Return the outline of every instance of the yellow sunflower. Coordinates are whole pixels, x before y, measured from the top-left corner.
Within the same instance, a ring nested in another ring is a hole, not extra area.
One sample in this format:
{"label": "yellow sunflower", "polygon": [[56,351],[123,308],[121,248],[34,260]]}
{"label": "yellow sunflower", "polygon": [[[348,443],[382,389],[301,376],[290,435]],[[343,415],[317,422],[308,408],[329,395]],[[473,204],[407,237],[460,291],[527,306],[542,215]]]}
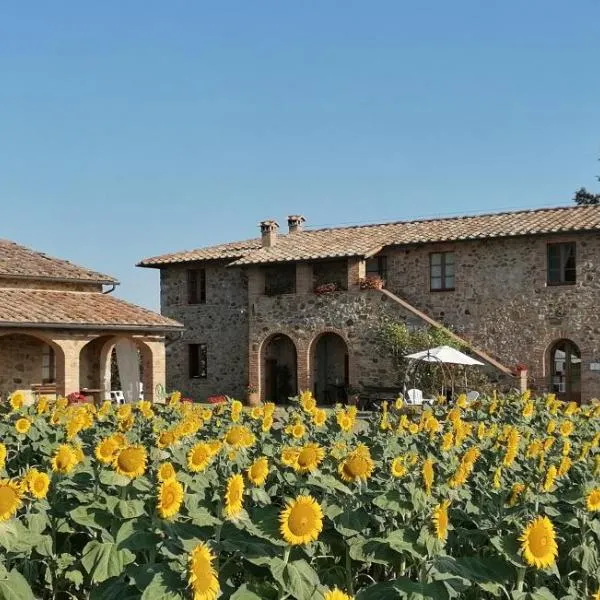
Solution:
{"label": "yellow sunflower", "polygon": [[588,511],[593,512],[600,511],[600,488],[595,488],[588,493],[586,497],[586,507]]}
{"label": "yellow sunflower", "polygon": [[317,408],[312,414],[312,421],[315,426],[319,427],[323,426],[326,422],[327,418],[327,414],[326,410]]}
{"label": "yellow sunflower", "polygon": [[5,445],[5,444],[0,442],[0,469],[2,468],[5,462],[7,454],[7,449]]}
{"label": "yellow sunflower", "polygon": [[295,463],[292,465],[295,471],[302,473],[311,472],[315,471],[323,460],[325,456],[325,451],[318,444],[310,443],[298,449],[298,451]]}
{"label": "yellow sunflower", "polygon": [[97,459],[104,464],[111,464],[113,461],[116,453],[119,449],[119,445],[115,439],[111,437],[102,439],[96,446],[94,452]]}
{"label": "yellow sunflower", "polygon": [[67,474],[71,472],[77,464],[77,456],[74,450],[70,445],[62,444],[57,449],[51,461],[53,471],[63,474]]}
{"label": "yellow sunflower", "polygon": [[188,469],[193,472],[201,472],[205,470],[211,461],[213,454],[210,446],[204,442],[200,442],[191,448],[187,456]]}
{"label": "yellow sunflower", "polygon": [[23,407],[24,401],[24,397],[23,393],[19,392],[14,392],[10,397],[9,402],[11,407],[14,411],[18,410]]}
{"label": "yellow sunflower", "polygon": [[146,449],[140,445],[130,446],[120,450],[113,460],[113,466],[118,473],[133,479],[144,474],[146,466],[147,454]]}
{"label": "yellow sunflower", "polygon": [[21,498],[22,492],[20,486],[16,482],[6,479],[0,480],[0,523],[13,517],[18,509],[21,505]]}
{"label": "yellow sunflower", "polygon": [[398,456],[392,461],[391,470],[392,475],[396,478],[403,477],[407,472],[407,468],[405,465],[404,460],[405,460],[403,456]]}
{"label": "yellow sunflower", "polygon": [[317,408],[317,404],[315,399],[310,391],[307,390],[300,393],[300,405],[304,411],[310,414]]}
{"label": "yellow sunflower", "polygon": [[169,519],[173,517],[179,510],[183,500],[184,493],[182,484],[173,478],[169,478],[161,483],[158,492],[157,501],[157,508],[159,513],[162,518]]}
{"label": "yellow sunflower", "polygon": [[163,449],[168,447],[175,443],[176,437],[174,433],[170,430],[166,430],[159,433],[157,441],[157,447]]}
{"label": "yellow sunflower", "polygon": [[255,438],[251,431],[246,426],[240,425],[235,425],[230,428],[225,436],[224,442],[236,449],[249,447],[254,444]]}
{"label": "yellow sunflower", "polygon": [[444,541],[447,539],[449,519],[448,518],[448,509],[450,504],[450,500],[446,500],[434,507],[432,518],[435,534],[438,539]]}
{"label": "yellow sunflower", "polygon": [[247,470],[247,475],[250,482],[256,486],[261,486],[264,484],[269,472],[269,467],[267,458],[263,456],[257,459]]}
{"label": "yellow sunflower", "polygon": [[168,462],[164,462],[159,466],[157,474],[159,481],[166,481],[170,479],[174,479],[176,477],[176,473],[175,469],[172,464],[173,463]]}
{"label": "yellow sunflower", "polygon": [[230,477],[227,483],[227,487],[225,495],[225,504],[224,511],[226,516],[230,518],[235,518],[242,511],[243,505],[244,481],[242,475],[236,474]]}
{"label": "yellow sunflower", "polygon": [[592,595],[590,600],[600,600],[600,588],[593,594]]}
{"label": "yellow sunflower", "polygon": [[530,566],[534,566],[538,568],[545,568],[551,566],[555,561],[558,551],[554,528],[549,518],[545,516],[543,517],[538,516],[527,525],[519,539],[521,542],[521,551],[525,560]]}
{"label": "yellow sunflower", "polygon": [[323,527],[323,515],[321,507],[312,496],[308,496],[300,495],[294,500],[288,503],[286,507],[282,510],[279,517],[280,525],[280,532],[284,540],[291,545],[295,545],[306,544],[317,539]]}
{"label": "yellow sunflower", "polygon": [[217,454],[218,454],[222,447],[222,442],[219,440],[208,440],[207,443],[213,456]]}
{"label": "yellow sunflower", "polygon": [[569,420],[565,420],[560,426],[559,431],[562,436],[566,437],[570,436],[573,432],[574,430],[574,426],[573,422]]}
{"label": "yellow sunflower", "polygon": [[269,414],[269,415],[265,414],[262,421],[262,425],[261,428],[263,432],[269,432],[273,424],[273,416]]}
{"label": "yellow sunflower", "polygon": [[301,423],[298,422],[292,426],[291,433],[291,434],[294,438],[295,439],[300,439],[304,436],[306,431],[305,426]]}
{"label": "yellow sunflower", "polygon": [[38,499],[42,499],[46,497],[50,483],[50,477],[45,473],[38,472],[38,471],[34,469],[28,474],[27,481],[27,486],[30,493]]}
{"label": "yellow sunflower", "polygon": [[341,430],[345,432],[349,432],[354,426],[354,422],[352,418],[348,414],[344,413],[340,413],[337,418],[338,425],[339,425]]}
{"label": "yellow sunflower", "polygon": [[26,418],[22,417],[17,420],[15,424],[15,428],[18,433],[22,434],[26,434],[29,430],[31,426],[31,422]]}
{"label": "yellow sunflower", "polygon": [[263,407],[261,406],[254,406],[251,410],[250,415],[253,420],[261,420],[263,417]]}
{"label": "yellow sunflower", "polygon": [[430,496],[432,486],[434,481],[434,470],[433,463],[432,459],[428,458],[423,462],[422,473],[423,481],[426,493]]}
{"label": "yellow sunflower", "polygon": [[336,587],[327,591],[324,596],[324,600],[353,600],[353,596],[351,596],[343,592]]}
{"label": "yellow sunflower", "polygon": [[370,456],[370,454],[355,450],[339,465],[338,471],[343,480],[348,482],[361,481],[366,481],[371,475],[374,468],[374,464]]}
{"label": "yellow sunflower", "polygon": [[220,590],[217,574],[213,566],[215,556],[207,545],[203,543],[199,543],[193,550],[190,555],[188,567],[189,573],[189,584],[193,593],[193,600],[215,600],[219,594]]}

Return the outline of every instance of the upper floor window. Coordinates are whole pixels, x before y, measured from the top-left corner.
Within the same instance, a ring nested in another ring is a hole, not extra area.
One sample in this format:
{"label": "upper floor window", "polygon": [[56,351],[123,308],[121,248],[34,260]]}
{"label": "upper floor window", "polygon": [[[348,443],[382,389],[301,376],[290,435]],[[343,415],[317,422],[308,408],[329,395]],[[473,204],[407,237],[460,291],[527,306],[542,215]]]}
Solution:
{"label": "upper floor window", "polygon": [[387,256],[375,256],[367,259],[366,264],[366,276],[376,276],[380,277],[384,282],[387,278]]}
{"label": "upper floor window", "polygon": [[265,282],[265,295],[270,295],[290,294],[296,292],[296,267],[295,263],[265,267],[263,270]]}
{"label": "upper floor window", "polygon": [[187,288],[188,304],[201,304],[206,303],[206,274],[205,269],[189,269],[187,272]]}
{"label": "upper floor window", "polygon": [[321,261],[313,263],[313,284],[315,288],[327,284],[335,284],[337,290],[346,290],[348,278],[348,265],[347,260],[330,260],[326,261]]}
{"label": "upper floor window", "polygon": [[576,246],[575,242],[568,242],[566,243],[550,243],[547,247],[547,285],[571,285],[576,283]]}
{"label": "upper floor window", "polygon": [[454,262],[454,252],[438,252],[430,254],[430,287],[431,291],[449,291],[454,290],[455,285]]}
{"label": "upper floor window", "polygon": [[207,345],[203,343],[188,344],[188,354],[189,376],[191,378],[200,378],[204,379],[207,378]]}

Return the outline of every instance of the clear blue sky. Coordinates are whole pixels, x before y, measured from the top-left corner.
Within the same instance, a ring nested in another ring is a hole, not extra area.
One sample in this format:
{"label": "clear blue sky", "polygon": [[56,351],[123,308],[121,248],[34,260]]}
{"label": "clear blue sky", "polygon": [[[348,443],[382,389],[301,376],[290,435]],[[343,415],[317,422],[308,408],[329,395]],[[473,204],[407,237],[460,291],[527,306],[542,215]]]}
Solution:
{"label": "clear blue sky", "polygon": [[108,0],[103,2],[11,0],[0,4],[0,236],[117,276],[123,282],[116,294],[146,306],[158,308],[158,272],[133,267],[145,256],[256,236],[258,220],[301,212],[313,226],[390,220],[481,211],[568,204],[576,187],[600,188],[593,177],[600,172],[600,8],[599,0],[409,1],[270,1]]}

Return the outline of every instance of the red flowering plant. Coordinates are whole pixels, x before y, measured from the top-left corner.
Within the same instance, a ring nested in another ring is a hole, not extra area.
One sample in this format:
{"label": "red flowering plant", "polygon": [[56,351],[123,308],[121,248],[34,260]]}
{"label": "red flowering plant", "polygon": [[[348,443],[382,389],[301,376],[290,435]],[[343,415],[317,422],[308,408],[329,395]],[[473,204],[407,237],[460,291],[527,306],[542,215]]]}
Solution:
{"label": "red flowering plant", "polygon": [[253,394],[258,392],[258,387],[252,384],[248,384],[246,387],[246,390],[247,394]]}
{"label": "red flowering plant", "polygon": [[227,397],[224,395],[212,395],[207,397],[207,402],[210,404],[222,404],[227,402]]}
{"label": "red flowering plant", "polygon": [[520,362],[516,364],[514,368],[515,373],[519,374],[523,372],[528,370],[528,368],[526,364]]}
{"label": "red flowering plant", "polygon": [[378,289],[382,289],[384,285],[384,280],[377,275],[367,275],[366,277],[359,279],[359,286],[361,290]]}
{"label": "red flowering plant", "polygon": [[87,402],[86,396],[83,394],[79,392],[73,392],[67,396],[68,403],[71,404],[79,403],[83,403]]}
{"label": "red flowering plant", "polygon": [[315,286],[314,291],[315,294],[320,295],[334,292],[338,290],[338,285],[334,282],[329,282],[331,283],[326,283]]}

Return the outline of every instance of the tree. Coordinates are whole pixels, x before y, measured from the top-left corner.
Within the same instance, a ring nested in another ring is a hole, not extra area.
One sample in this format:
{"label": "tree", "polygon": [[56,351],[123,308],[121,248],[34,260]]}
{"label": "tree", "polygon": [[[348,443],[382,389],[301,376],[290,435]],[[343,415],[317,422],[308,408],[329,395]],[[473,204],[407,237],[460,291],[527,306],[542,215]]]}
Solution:
{"label": "tree", "polygon": [[[575,192],[574,200],[577,205],[595,205],[600,204],[600,194],[595,194],[588,191],[584,186]],[[600,175],[595,178],[600,182]]]}

